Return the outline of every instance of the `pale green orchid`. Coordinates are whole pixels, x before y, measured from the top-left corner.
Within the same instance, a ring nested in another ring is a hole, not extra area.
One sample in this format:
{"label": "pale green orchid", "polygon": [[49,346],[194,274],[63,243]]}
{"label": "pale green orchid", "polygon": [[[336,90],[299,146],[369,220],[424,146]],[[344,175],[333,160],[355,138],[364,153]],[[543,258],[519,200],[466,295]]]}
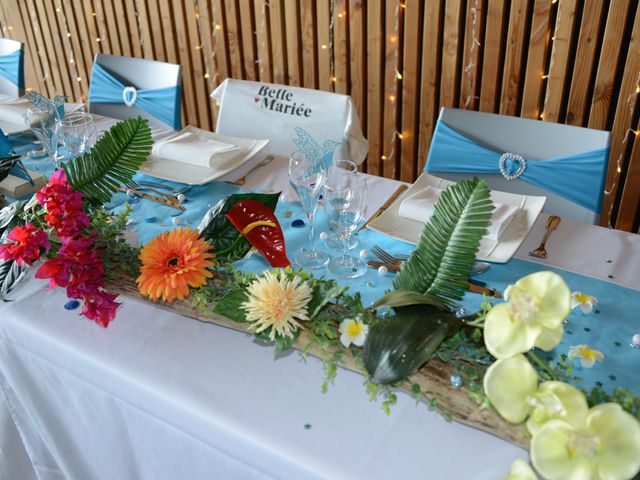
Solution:
{"label": "pale green orchid", "polygon": [[531,467],[528,463],[519,459],[514,461],[509,472],[509,475],[502,480],[537,480],[537,476]]}
{"label": "pale green orchid", "polygon": [[527,417],[533,408],[529,401],[530,397],[536,393],[538,385],[538,374],[522,353],[512,357],[496,361],[486,371],[483,382],[485,393],[494,407],[503,418],[511,423],[522,423]]}
{"label": "pale green orchid", "polygon": [[561,340],[563,333],[562,323],[571,311],[571,291],[561,276],[553,272],[544,271],[534,273],[522,278],[505,290],[504,297],[507,302],[494,306],[487,314],[484,326],[484,338],[487,349],[495,358],[507,358],[519,353],[525,352],[535,347],[548,351],[554,348]]}
{"label": "pale green orchid", "polygon": [[484,389],[487,396],[498,413],[507,421],[513,423],[522,423],[528,416],[527,427],[530,433],[534,434],[548,421],[552,419],[561,419],[576,427],[582,425],[587,414],[588,407],[585,395],[573,386],[562,382],[554,381],[543,382],[538,386],[538,374],[522,353],[510,358],[499,360],[489,367],[484,378]]}
{"label": "pale green orchid", "polygon": [[619,404],[607,403],[592,408],[586,417],[582,427],[577,427],[561,420],[550,420],[533,436],[530,452],[532,462],[537,471],[545,478],[551,480],[623,480],[633,478],[640,470],[640,423],[631,415],[623,410]]}
{"label": "pale green orchid", "polygon": [[557,381],[548,381],[540,384],[537,391],[528,398],[528,403],[532,406],[532,410],[526,425],[529,432],[534,435],[543,427],[546,422],[552,419],[558,419],[563,420],[574,426],[581,426],[584,422],[589,410],[586,398],[583,392],[572,386],[566,383]]}

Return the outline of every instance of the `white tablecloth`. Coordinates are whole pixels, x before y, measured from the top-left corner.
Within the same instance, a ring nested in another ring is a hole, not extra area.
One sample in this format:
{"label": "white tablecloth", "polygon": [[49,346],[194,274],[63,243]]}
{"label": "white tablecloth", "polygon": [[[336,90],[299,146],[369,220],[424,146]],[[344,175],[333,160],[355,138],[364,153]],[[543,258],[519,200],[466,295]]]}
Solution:
{"label": "white tablecloth", "polygon": [[[0,305],[0,385],[39,479],[254,479],[277,478],[304,479],[379,479],[400,478],[495,479],[505,476],[513,459],[527,457],[526,452],[495,437],[455,423],[449,423],[408,396],[400,393],[390,416],[385,416],[378,403],[368,401],[360,376],[341,369],[328,394],[321,394],[321,363],[311,357],[304,362],[296,352],[274,359],[272,348],[256,345],[248,335],[182,317],[127,298],[116,319],[106,330],[60,307],[66,302],[63,290],[47,291],[44,281],[30,280],[16,290],[13,302]],[[550,255],[547,263],[640,289],[640,237],[564,220],[549,242]],[[286,174],[275,163],[249,177],[246,188],[278,188]],[[371,177],[371,214],[395,189],[398,182]],[[7,472],[25,467],[19,456],[2,449],[3,478],[22,479]],[[546,218],[540,218],[517,255],[522,257],[540,240]],[[20,452],[20,440],[11,435],[12,422],[5,422],[2,444]]]}

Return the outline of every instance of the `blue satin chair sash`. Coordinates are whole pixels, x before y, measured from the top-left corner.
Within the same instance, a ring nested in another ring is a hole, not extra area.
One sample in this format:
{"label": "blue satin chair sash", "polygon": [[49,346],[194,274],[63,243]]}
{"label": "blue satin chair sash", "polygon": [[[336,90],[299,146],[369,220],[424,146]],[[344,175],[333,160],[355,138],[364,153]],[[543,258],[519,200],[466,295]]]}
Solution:
{"label": "blue satin chair sash", "polygon": [[16,50],[15,52],[4,55],[0,55],[0,75],[13,83],[21,89],[24,89],[24,69],[23,65],[24,59],[24,53],[20,50]]}
{"label": "blue satin chair sash", "polygon": [[94,63],[89,92],[89,103],[106,103],[134,105],[152,116],[176,129],[181,128],[181,122],[180,85],[156,89],[146,89],[136,90],[130,86],[126,86],[100,65]]}
{"label": "blue satin chair sash", "polygon": [[[526,166],[519,179],[562,197],[596,213],[601,211],[606,169],[608,163],[609,147],[541,161],[531,160],[526,162]],[[438,120],[424,171],[433,173],[501,174],[500,159],[504,152],[498,152],[477,143],[473,140],[461,134],[441,121]]]}

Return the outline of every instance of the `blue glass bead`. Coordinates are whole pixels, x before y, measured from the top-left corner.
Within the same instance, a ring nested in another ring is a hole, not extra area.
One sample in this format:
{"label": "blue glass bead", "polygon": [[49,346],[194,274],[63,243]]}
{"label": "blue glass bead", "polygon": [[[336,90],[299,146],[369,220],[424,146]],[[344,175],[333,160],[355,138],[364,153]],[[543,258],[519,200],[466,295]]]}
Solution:
{"label": "blue glass bead", "polygon": [[464,384],[464,380],[461,374],[452,374],[450,378],[450,382],[453,388],[457,389],[461,388]]}
{"label": "blue glass bead", "polygon": [[461,318],[465,316],[466,314],[466,310],[462,307],[455,311],[455,314],[457,318]]}
{"label": "blue glass bead", "polygon": [[80,304],[81,303],[77,300],[70,300],[64,304],[64,308],[67,310],[73,310],[77,308]]}
{"label": "blue glass bead", "polygon": [[147,223],[152,223],[156,221],[156,217],[154,216],[147,216],[149,217],[145,217],[144,220]]}
{"label": "blue glass bead", "polygon": [[295,228],[299,228],[304,226],[305,224],[304,220],[300,219],[296,219],[292,221],[291,226]]}

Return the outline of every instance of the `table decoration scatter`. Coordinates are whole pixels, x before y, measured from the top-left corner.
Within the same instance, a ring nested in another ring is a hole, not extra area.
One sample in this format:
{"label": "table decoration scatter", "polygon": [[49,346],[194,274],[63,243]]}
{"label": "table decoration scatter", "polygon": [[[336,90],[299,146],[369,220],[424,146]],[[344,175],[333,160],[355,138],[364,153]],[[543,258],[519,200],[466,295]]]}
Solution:
{"label": "table decoration scatter", "polygon": [[[611,394],[602,390],[584,391],[572,372],[574,359],[587,369],[604,360],[599,345],[574,344],[563,362],[549,361],[545,354],[557,347],[568,329],[566,321],[573,308],[595,316],[596,297],[583,292],[573,292],[560,275],[552,271],[532,272],[505,289],[503,303],[485,297],[477,313],[460,307],[482,238],[486,235],[494,207],[486,183],[477,179],[458,182],[443,190],[411,256],[404,262],[398,262],[392,288],[370,306],[362,304],[361,295],[334,281],[292,268],[287,258],[283,232],[275,212],[280,194],[250,193],[230,194],[209,209],[197,229],[182,225],[163,232],[138,249],[124,240],[130,206],[116,214],[105,208],[115,191],[127,185],[150,153],[152,144],[148,122],[138,117],[115,124],[88,153],[68,161],[30,201],[16,202],[0,211],[0,298],[5,299],[30,266],[37,267],[36,277],[67,289],[68,298],[82,301],[82,314],[106,328],[116,316],[118,294],[148,299],[161,306],[198,319],[246,332],[280,352],[293,348],[324,361],[326,378],[321,388],[327,390],[340,365],[363,374],[368,396],[381,399],[382,408],[390,414],[398,388],[411,394],[446,417],[483,429],[529,449],[533,468],[545,478],[631,478],[640,471],[640,398],[624,384]],[[243,272],[234,265],[254,248],[274,267],[259,273]],[[536,478],[532,468],[524,462],[515,462],[508,478]]]}

